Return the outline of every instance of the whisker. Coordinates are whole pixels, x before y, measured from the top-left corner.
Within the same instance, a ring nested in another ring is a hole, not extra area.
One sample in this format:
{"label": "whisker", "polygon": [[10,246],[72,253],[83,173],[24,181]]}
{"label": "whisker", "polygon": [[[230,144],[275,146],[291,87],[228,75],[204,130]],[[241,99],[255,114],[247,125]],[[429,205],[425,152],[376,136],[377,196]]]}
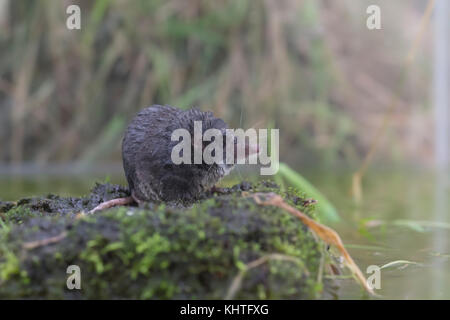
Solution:
{"label": "whisker", "polygon": [[244,106],[241,106],[240,120],[239,127],[242,127],[243,111]]}

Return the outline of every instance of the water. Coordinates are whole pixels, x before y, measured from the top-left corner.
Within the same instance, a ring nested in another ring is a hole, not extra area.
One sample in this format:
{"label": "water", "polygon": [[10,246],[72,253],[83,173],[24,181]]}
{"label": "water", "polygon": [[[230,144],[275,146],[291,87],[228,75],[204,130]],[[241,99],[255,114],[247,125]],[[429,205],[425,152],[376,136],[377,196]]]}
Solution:
{"label": "water", "polygon": [[[450,299],[450,201],[448,183],[448,176],[442,173],[437,175],[431,172],[387,170],[370,173],[363,182],[364,202],[358,207],[351,201],[348,192],[350,185],[350,174],[331,174],[311,175],[310,179],[325,193],[336,206],[344,220],[336,227],[349,251],[364,273],[369,265],[382,266],[394,261],[404,260],[414,262],[418,264],[401,264],[381,270],[381,289],[375,291],[384,298],[393,299]],[[358,290],[350,279],[341,282],[340,298],[358,298]],[[364,224],[375,220],[387,221],[385,225],[375,228],[363,228]],[[417,221],[436,222],[436,227],[425,227]]]}
{"label": "water", "polygon": [[[354,259],[364,273],[369,265],[383,266],[394,261],[405,260],[416,264],[401,263],[381,270],[381,289],[375,291],[384,298],[395,299],[450,299],[450,191],[448,187],[448,175],[414,170],[379,170],[368,174],[363,181],[364,198],[360,207],[354,204],[349,195],[351,172],[316,172],[309,170],[299,170],[329,198],[337,208],[343,221],[333,226],[340,235]],[[96,180],[125,184],[124,177],[120,174],[107,176],[103,174],[93,175],[86,176],[80,175],[61,175],[41,176],[31,175],[24,177],[0,175],[0,199],[5,200],[15,200],[21,197],[51,193],[74,196],[86,195]],[[351,279],[339,280],[339,295],[341,299],[354,298],[358,299],[363,296],[360,287]],[[234,175],[231,180],[246,178],[247,174],[241,172]],[[417,223],[417,221],[435,222],[436,226],[431,227]],[[364,225],[380,223],[381,220],[387,223],[377,227],[364,227]]]}

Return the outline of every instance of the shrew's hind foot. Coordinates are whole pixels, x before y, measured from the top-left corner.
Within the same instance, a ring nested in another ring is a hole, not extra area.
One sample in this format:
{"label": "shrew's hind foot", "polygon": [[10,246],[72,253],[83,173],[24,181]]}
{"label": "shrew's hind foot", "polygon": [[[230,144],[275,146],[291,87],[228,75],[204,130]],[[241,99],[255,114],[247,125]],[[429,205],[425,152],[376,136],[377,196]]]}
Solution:
{"label": "shrew's hind foot", "polygon": [[93,209],[88,212],[88,214],[90,214],[103,210],[117,206],[121,206],[131,204],[136,202],[134,198],[135,197],[130,196],[128,197],[114,199],[107,201],[101,203]]}

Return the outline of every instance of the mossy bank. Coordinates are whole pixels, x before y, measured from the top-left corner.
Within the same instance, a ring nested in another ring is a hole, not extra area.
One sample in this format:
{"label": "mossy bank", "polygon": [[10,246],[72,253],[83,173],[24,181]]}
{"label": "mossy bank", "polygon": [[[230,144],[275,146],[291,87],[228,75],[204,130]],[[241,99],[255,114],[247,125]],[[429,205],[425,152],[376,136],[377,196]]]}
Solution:
{"label": "mossy bank", "polygon": [[[63,198],[53,195],[37,198],[23,199],[15,203],[0,202],[0,298],[109,299],[222,299],[230,294],[230,288],[240,273],[243,277],[231,295],[237,299],[286,299],[319,298],[332,291],[330,283],[324,282],[322,264],[328,256],[321,243],[295,218],[277,207],[257,205],[251,197],[243,196],[243,192],[275,192],[281,194],[292,205],[314,217],[313,206],[303,207],[303,194],[296,191],[281,192],[278,186],[268,181],[256,184],[242,183],[226,190],[221,194],[207,194],[190,208],[178,208],[151,204],[144,208],[132,207],[120,207],[89,215],[79,214],[88,211],[102,201],[127,195],[127,190],[119,186],[107,184],[97,185],[88,196],[81,198]],[[71,265],[79,266],[81,273],[81,289],[67,289],[67,268]],[[253,268],[247,269],[248,264],[261,258],[277,255],[290,259],[269,259]]]}

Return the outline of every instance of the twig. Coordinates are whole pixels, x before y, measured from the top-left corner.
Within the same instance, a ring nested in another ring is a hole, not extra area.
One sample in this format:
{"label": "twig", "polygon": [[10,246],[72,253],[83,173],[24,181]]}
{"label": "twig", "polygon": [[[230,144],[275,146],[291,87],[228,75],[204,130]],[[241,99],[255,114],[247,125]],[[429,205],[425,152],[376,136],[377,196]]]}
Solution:
{"label": "twig", "polygon": [[25,249],[30,250],[39,247],[44,246],[58,242],[62,240],[67,236],[67,232],[65,231],[60,234],[56,236],[40,240],[28,242],[24,243],[23,246]]}

